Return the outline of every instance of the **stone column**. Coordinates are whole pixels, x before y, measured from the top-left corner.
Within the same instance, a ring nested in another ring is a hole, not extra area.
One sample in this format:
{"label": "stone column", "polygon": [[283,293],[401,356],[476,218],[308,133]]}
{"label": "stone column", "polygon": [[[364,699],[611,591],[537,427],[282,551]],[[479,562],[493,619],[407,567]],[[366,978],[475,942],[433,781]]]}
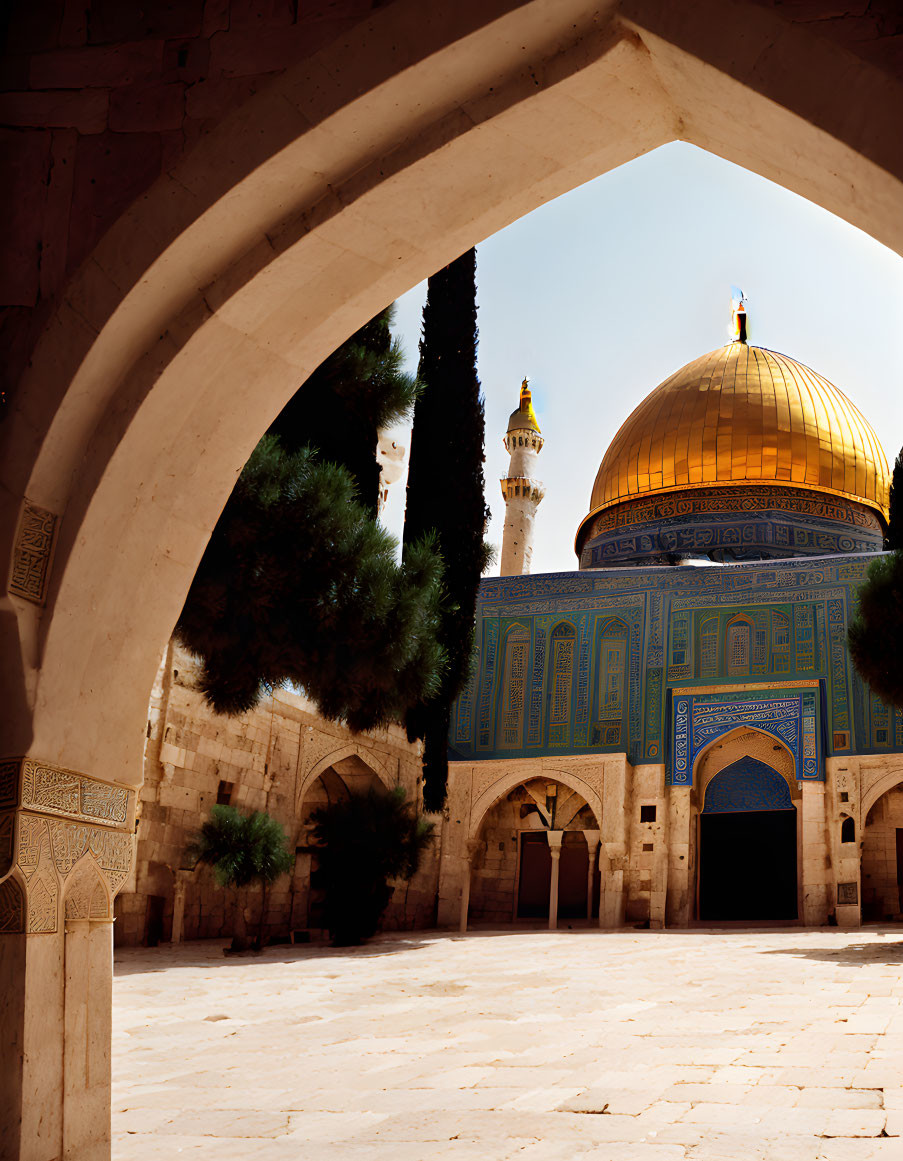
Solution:
{"label": "stone column", "polygon": [[135,791],[30,759],[0,761],[0,1062],[0,1154],[21,1161],[55,1161],[59,1158],[103,1160],[110,1152],[110,1050],[112,998],[112,899],[128,875],[133,857]]}
{"label": "stone column", "polygon": [[467,842],[467,851],[466,868],[461,887],[461,893],[459,931],[464,934],[468,928],[468,922],[471,879],[474,861],[475,859],[485,847],[485,841],[472,839]]}
{"label": "stone column", "polygon": [[799,871],[801,892],[800,920],[808,926],[818,926],[826,923],[828,914],[828,887],[829,853],[825,822],[825,783],[813,781],[800,781],[801,798],[798,808],[798,826],[801,830],[801,842],[797,847],[802,861]]}
{"label": "stone column", "polygon": [[690,836],[691,816],[690,803],[691,789],[687,786],[670,786],[666,788],[668,819],[668,860],[666,922],[668,926],[687,927],[690,922],[695,888],[690,859],[691,851]]}
{"label": "stone column", "polygon": [[171,940],[174,945],[183,941],[186,882],[182,872],[177,871],[175,875]]}
{"label": "stone column", "polygon": [[630,812],[632,801],[628,776],[631,771],[625,758],[606,761],[604,774],[601,843],[599,859],[601,882],[599,928],[618,928],[624,925],[626,901],[626,879],[628,867],[628,843]]}
{"label": "stone column", "polygon": [[600,840],[600,832],[593,830],[585,830],[584,835],[587,843],[588,853],[587,892],[587,919],[592,920],[594,872],[596,866],[597,856]]}
{"label": "stone column", "polygon": [[546,831],[549,844],[552,862],[551,867],[550,899],[549,906],[549,930],[557,930],[558,916],[559,876],[561,845],[564,831]]}

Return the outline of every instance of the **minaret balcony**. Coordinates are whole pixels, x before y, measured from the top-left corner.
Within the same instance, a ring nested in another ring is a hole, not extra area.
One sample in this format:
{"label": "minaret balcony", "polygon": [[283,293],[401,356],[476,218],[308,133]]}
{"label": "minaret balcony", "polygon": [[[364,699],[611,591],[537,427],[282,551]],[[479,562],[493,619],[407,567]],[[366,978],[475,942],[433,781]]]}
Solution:
{"label": "minaret balcony", "polygon": [[500,480],[502,495],[506,501],[517,498],[526,499],[538,504],[544,496],[544,486],[539,480],[523,477],[508,477]]}

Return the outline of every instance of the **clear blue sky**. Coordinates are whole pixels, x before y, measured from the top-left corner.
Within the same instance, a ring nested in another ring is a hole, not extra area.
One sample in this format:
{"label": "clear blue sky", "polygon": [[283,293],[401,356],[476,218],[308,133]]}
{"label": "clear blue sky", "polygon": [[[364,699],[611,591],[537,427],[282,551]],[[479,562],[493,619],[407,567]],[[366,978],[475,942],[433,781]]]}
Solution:
{"label": "clear blue sky", "polygon": [[[507,457],[500,443],[524,373],[530,377],[535,405],[546,442],[538,463],[547,494],[538,511],[533,572],[574,570],[573,535],[586,512],[596,471],[615,432],[640,400],[678,367],[729,340],[731,283],[742,288],[748,299],[750,341],[807,363],[845,392],[873,425],[891,462],[903,443],[903,259],[853,227],[785,189],[692,146],[676,143],[660,148],[551,202],[478,245],[479,371],[486,402],[486,495],[493,512],[488,540],[500,544],[504,509],[497,480],[507,474]],[[412,371],[416,366],[424,283],[399,299],[396,322]],[[404,497],[404,477],[393,488],[386,522],[400,534]]]}

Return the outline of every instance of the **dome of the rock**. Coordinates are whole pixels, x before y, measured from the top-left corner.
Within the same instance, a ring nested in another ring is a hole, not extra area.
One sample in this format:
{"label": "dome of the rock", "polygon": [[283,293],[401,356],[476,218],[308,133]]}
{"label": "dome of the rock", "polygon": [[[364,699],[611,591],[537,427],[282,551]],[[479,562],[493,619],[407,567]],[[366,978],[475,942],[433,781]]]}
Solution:
{"label": "dome of the rock", "polygon": [[743,559],[873,550],[881,546],[888,500],[889,476],[886,458],[872,427],[844,394],[821,375],[789,357],[737,340],[684,366],[648,395],[625,421],[604,456],[592,492],[590,508],[576,535],[582,567],[699,556],[717,559]]}

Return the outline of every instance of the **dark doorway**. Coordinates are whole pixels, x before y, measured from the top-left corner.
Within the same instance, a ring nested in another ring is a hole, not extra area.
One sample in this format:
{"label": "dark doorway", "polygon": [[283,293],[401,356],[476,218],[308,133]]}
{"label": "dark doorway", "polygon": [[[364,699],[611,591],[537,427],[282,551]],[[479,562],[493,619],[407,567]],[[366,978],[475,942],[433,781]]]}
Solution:
{"label": "dark doorway", "polygon": [[567,831],[563,836],[559,869],[559,899],[558,916],[563,919],[581,918],[585,919],[587,915],[587,883],[589,858],[587,845],[583,834],[578,831]]}
{"label": "dark doorway", "polygon": [[163,896],[151,895],[147,899],[146,912],[145,943],[146,947],[155,947],[164,941],[164,921],[166,900]]}
{"label": "dark doorway", "polygon": [[549,911],[551,880],[551,855],[545,831],[534,833],[522,833],[521,838],[520,865],[517,914],[518,918],[530,918],[547,917]]}
{"label": "dark doorway", "polygon": [[778,810],[701,814],[700,822],[699,918],[703,920],[788,920],[798,918],[796,808]]}

